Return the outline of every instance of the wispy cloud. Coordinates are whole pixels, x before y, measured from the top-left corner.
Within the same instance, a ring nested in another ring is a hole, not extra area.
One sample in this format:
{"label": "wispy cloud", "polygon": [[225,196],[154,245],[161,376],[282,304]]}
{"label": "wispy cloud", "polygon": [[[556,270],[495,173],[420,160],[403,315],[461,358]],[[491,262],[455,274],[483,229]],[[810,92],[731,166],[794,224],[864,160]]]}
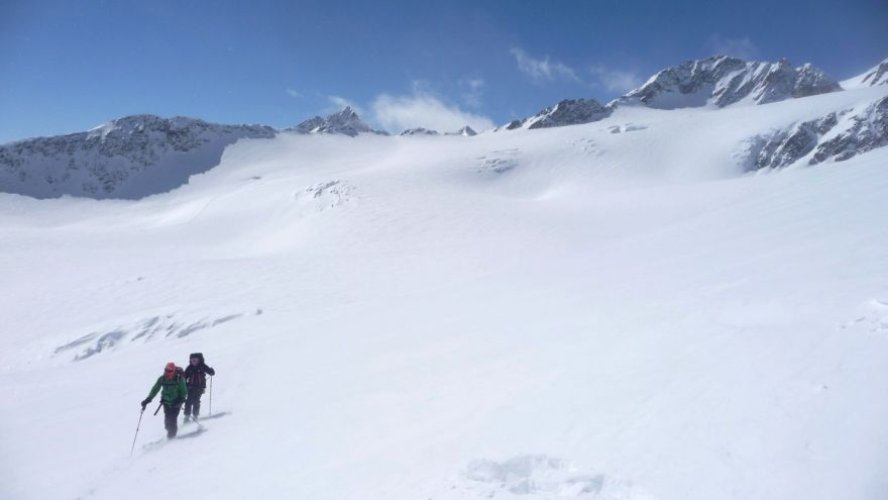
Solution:
{"label": "wispy cloud", "polygon": [[514,57],[520,71],[538,83],[560,81],[581,81],[575,70],[562,62],[554,61],[547,55],[540,59],[529,55],[522,48],[511,48],[510,52]]}
{"label": "wispy cloud", "polygon": [[589,67],[589,73],[592,78],[592,82],[593,86],[598,86],[610,92],[625,93],[641,85],[641,79],[635,72],[605,67],[600,65]]}
{"label": "wispy cloud", "polygon": [[292,88],[286,88],[286,93],[291,97],[295,98],[299,98],[303,97],[303,94]]}
{"label": "wispy cloud", "polygon": [[423,127],[445,132],[455,131],[466,125],[478,130],[487,129],[493,127],[493,122],[488,117],[463,110],[456,106],[447,104],[435,96],[427,93],[415,93],[411,95],[394,96],[387,94],[381,94],[373,101],[372,108],[375,122],[391,132],[397,133],[410,128]]}
{"label": "wispy cloud", "polygon": [[705,43],[706,50],[715,55],[724,55],[736,57],[749,60],[757,57],[759,50],[753,41],[747,36],[732,38],[725,37],[719,34],[712,34]]}
{"label": "wispy cloud", "polygon": [[480,107],[484,89],[486,86],[486,81],[482,78],[463,78],[458,83],[461,90],[461,96],[462,100],[467,106],[475,108]]}

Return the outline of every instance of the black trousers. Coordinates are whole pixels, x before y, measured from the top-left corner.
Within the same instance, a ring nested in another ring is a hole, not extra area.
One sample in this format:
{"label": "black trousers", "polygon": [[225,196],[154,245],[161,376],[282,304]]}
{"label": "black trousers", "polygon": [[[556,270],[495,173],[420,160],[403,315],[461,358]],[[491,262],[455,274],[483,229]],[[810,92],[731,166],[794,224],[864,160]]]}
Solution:
{"label": "black trousers", "polygon": [[176,436],[178,428],[177,421],[180,409],[180,405],[163,404],[164,412],[164,423],[168,438],[171,439]]}
{"label": "black trousers", "polygon": [[199,416],[200,408],[200,399],[205,389],[198,387],[189,387],[184,409],[184,414],[186,417],[192,415],[195,417]]}

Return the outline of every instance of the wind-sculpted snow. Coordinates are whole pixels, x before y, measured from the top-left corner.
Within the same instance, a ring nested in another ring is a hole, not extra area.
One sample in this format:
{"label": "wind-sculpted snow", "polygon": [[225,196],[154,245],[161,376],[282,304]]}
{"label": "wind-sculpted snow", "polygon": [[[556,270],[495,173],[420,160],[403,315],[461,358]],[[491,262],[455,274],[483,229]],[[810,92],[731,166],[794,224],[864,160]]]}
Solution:
{"label": "wind-sculpted snow", "polygon": [[519,164],[520,149],[508,149],[504,150],[493,151],[487,155],[480,156],[476,159],[480,162],[478,169],[478,173],[484,173],[503,174],[517,168]]}
{"label": "wind-sculpted snow", "polygon": [[746,100],[758,104],[765,104],[793,98],[799,98],[842,90],[837,82],[822,71],[808,64],[795,68],[785,59],[776,63],[758,62],[749,62],[725,56],[717,56],[706,59],[688,61],[678,66],[662,70],[650,78],[643,86],[628,93],[616,102],[622,104],[640,103],[654,108],[669,109],[710,105],[723,107]]}
{"label": "wind-sculpted snow", "polygon": [[864,107],[858,111],[848,109],[830,113],[821,118],[795,124],[788,128],[767,135],[754,137],[748,141],[748,158],[745,162],[750,170],[785,167],[805,159],[807,165],[815,165],[829,161],[840,162],[865,152],[888,145],[888,96]]}
{"label": "wind-sculpted snow", "polygon": [[218,125],[195,119],[179,117],[166,119],[150,115],[137,115],[118,119],[89,131],[61,136],[31,139],[0,146],[0,191],[41,198],[52,198],[65,195],[101,198],[137,199],[171,190],[185,184],[192,175],[207,171],[218,164],[226,147],[243,138],[273,138],[276,132],[270,127],[250,125]]}

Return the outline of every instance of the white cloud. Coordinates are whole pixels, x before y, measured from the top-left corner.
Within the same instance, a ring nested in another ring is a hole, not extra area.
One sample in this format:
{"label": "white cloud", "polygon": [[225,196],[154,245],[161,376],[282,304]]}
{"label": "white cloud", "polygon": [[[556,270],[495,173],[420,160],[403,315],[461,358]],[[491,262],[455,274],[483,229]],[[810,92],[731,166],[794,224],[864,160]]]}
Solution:
{"label": "white cloud", "polygon": [[304,95],[302,94],[296,90],[291,88],[286,88],[286,93],[290,96],[294,98],[300,98]]}
{"label": "white cloud", "polygon": [[374,101],[372,105],[375,122],[390,132],[397,133],[409,128],[422,127],[436,130],[440,132],[453,132],[467,125],[478,131],[491,128],[495,125],[488,117],[468,112],[444,103],[433,95],[420,93],[404,96],[394,96],[386,94],[379,95]]}
{"label": "white cloud", "polygon": [[642,83],[638,75],[634,72],[604,67],[605,66],[594,66],[589,69],[589,73],[592,75],[595,85],[602,87],[611,92],[624,93],[636,88]]}
{"label": "white cloud", "polygon": [[550,57],[547,55],[542,59],[535,58],[529,55],[521,48],[511,48],[510,53],[515,57],[519,70],[536,82],[541,82],[562,80],[573,81],[580,81],[575,70],[565,64],[555,61],[551,61]]}
{"label": "white cloud", "polygon": [[748,60],[754,59],[758,53],[758,48],[748,37],[730,38],[725,37],[719,34],[711,35],[705,44],[706,49],[711,53],[715,55],[726,55]]}

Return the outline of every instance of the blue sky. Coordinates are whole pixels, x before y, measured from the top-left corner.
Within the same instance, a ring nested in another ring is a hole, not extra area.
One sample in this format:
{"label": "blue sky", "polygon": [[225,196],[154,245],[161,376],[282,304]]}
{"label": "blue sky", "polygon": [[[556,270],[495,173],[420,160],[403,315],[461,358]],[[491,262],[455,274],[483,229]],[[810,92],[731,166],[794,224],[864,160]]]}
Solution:
{"label": "blue sky", "polygon": [[322,1],[90,1],[0,0],[0,143],[27,137],[81,131],[119,116],[138,113],[192,116],[223,123],[260,123],[283,127],[351,102],[369,122],[395,130],[413,124],[449,129],[464,121],[480,126],[526,116],[565,97],[593,97],[603,102],[621,94],[663,67],[721,52],[767,61],[785,57],[795,63],[811,62],[840,79],[859,73],[888,56],[888,5],[885,0],[734,1],[500,1],[392,2]]}

